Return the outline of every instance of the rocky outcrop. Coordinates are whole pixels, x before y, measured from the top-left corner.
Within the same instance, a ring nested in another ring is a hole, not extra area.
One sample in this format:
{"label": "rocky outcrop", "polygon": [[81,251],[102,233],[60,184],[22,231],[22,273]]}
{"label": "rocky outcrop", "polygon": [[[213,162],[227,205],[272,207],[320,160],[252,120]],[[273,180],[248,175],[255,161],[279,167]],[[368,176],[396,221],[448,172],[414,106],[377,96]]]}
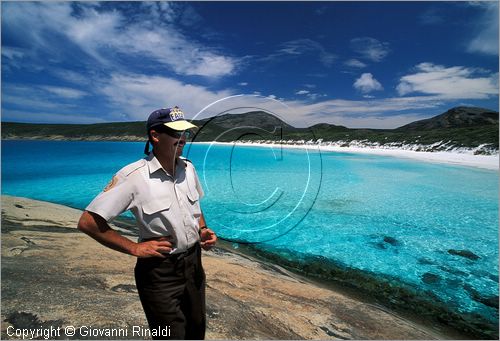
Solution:
{"label": "rocky outcrop", "polygon": [[[81,212],[67,207],[21,198],[2,196],[2,268],[1,335],[3,339],[16,338],[9,335],[16,328],[39,328],[61,330],[62,338],[97,339],[144,339],[149,337],[132,335],[133,326],[148,327],[137,295],[133,275],[135,258],[107,249],[75,229]],[[221,247],[204,253],[203,261],[207,276],[207,293],[208,339],[461,339],[461,335],[440,326],[440,330],[411,321],[376,305],[365,303],[344,293],[321,286],[287,271],[276,265],[256,260],[246,255],[236,253],[221,243]],[[128,335],[112,336],[89,334],[90,330],[102,331],[127,330]],[[134,238],[127,222],[119,221],[114,227],[130,238]],[[76,330],[73,336],[63,335],[67,326],[74,326]]]}

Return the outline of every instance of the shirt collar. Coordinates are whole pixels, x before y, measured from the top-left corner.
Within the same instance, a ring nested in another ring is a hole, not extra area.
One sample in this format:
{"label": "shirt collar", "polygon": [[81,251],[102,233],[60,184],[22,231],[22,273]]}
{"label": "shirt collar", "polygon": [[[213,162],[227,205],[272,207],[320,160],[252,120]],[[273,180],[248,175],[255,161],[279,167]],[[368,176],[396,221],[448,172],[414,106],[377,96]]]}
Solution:
{"label": "shirt collar", "polygon": [[[148,165],[149,173],[152,174],[156,172],[161,169],[163,170],[163,167],[155,156],[153,152],[150,152],[148,156],[144,159],[146,160]],[[176,163],[176,172],[177,174],[179,167],[183,165],[185,166],[185,162],[182,158],[178,158],[178,159]],[[168,172],[164,171],[169,175]]]}
{"label": "shirt collar", "polygon": [[146,159],[148,166],[150,175],[151,174],[152,174],[160,169],[162,169],[162,167],[160,163],[154,155],[153,152],[150,152]]}

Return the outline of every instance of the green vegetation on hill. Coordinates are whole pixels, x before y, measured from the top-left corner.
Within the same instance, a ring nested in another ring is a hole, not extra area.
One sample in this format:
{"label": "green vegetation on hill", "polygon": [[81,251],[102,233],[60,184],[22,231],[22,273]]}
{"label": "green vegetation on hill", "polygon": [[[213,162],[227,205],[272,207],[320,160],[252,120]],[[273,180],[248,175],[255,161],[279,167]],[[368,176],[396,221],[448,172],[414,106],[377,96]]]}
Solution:
{"label": "green vegetation on hill", "polygon": [[[442,143],[433,150],[444,149],[450,147],[462,147],[473,148],[487,144],[489,149],[499,150],[499,138],[498,112],[480,108],[468,107],[453,108],[442,114],[429,119],[414,122],[396,129],[354,129],[324,123],[314,125],[308,128],[294,128],[273,115],[263,112],[250,112],[242,114],[226,114],[192,122],[200,127],[193,140],[198,142],[211,141],[229,142],[237,140],[256,141],[317,141],[318,139],[348,144],[352,141],[362,141],[362,143],[404,145],[410,144],[429,145]],[[146,141],[145,122],[133,122],[90,124],[34,124],[2,122],[2,139],[41,139],[66,140]]]}

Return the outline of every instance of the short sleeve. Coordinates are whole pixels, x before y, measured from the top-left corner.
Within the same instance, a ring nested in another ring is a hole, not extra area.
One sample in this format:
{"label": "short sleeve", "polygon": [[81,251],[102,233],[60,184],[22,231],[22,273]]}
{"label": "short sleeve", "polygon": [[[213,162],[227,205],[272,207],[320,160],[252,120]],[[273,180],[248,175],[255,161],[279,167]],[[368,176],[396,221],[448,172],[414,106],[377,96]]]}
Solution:
{"label": "short sleeve", "polygon": [[103,218],[108,222],[112,220],[116,217],[130,208],[133,198],[133,194],[131,182],[127,177],[119,173],[117,173],[103,191],[87,206],[86,210],[97,214]]}
{"label": "short sleeve", "polygon": [[195,186],[200,198],[200,199],[204,197],[204,192],[199,179],[198,176],[198,175],[194,166],[191,167],[193,167],[193,171],[195,180]]}

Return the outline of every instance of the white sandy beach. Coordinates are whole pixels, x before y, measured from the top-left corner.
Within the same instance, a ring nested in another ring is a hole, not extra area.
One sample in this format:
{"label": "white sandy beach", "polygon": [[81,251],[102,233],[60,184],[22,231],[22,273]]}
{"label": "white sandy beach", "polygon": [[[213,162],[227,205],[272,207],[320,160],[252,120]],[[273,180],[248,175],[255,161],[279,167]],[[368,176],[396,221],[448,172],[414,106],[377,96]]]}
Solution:
{"label": "white sandy beach", "polygon": [[471,150],[463,151],[443,151],[429,152],[410,150],[398,148],[368,147],[355,146],[343,147],[339,145],[297,144],[280,144],[231,142],[197,142],[203,144],[233,145],[242,146],[259,146],[264,147],[302,149],[318,150],[326,152],[358,153],[415,159],[427,162],[431,162],[451,164],[474,167],[484,169],[495,170],[499,170],[499,155],[474,155]]}

